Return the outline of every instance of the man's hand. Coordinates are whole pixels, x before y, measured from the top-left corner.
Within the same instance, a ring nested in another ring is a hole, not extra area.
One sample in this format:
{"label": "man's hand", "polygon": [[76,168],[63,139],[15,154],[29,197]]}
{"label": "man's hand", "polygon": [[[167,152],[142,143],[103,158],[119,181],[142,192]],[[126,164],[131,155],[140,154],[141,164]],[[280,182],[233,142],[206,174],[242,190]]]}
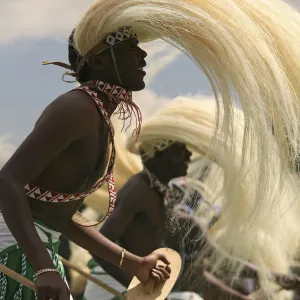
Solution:
{"label": "man's hand", "polygon": [[60,274],[55,272],[48,272],[39,275],[36,280],[35,283],[37,291],[37,299],[40,300],[49,299],[66,300],[70,300],[70,292],[65,282],[62,278]]}
{"label": "man's hand", "polygon": [[[138,279],[139,281],[145,285],[146,285],[149,279],[152,278],[155,280],[155,284],[159,284],[164,282],[168,279],[170,278],[171,268],[168,266],[170,263],[166,257],[167,256],[160,254],[154,253],[142,258],[141,263],[137,266],[135,271],[134,274]],[[159,260],[166,264],[167,265],[166,267],[157,264],[158,260]]]}

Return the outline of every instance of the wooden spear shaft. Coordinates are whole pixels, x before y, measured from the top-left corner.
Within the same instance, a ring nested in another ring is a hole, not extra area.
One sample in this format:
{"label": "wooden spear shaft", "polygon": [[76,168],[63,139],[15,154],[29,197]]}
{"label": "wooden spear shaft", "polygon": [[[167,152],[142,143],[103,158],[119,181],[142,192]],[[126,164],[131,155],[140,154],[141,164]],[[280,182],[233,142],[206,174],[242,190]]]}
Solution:
{"label": "wooden spear shaft", "polygon": [[68,268],[72,269],[77,272],[84,277],[89,280],[93,282],[100,287],[104,289],[110,293],[121,298],[122,299],[126,299],[126,296],[125,296],[118,291],[112,288],[101,281],[93,276],[85,272],[62,257],[60,257],[63,264],[67,266]]}
{"label": "wooden spear shaft", "polygon": [[[65,259],[61,257],[63,264],[79,273],[80,274],[84,277],[93,282],[97,285],[106,290],[112,294],[121,298],[122,299],[126,299],[126,296],[125,296],[99,280],[98,279],[83,271],[77,267],[73,265]],[[3,273],[9,277],[22,284],[27,287],[36,292],[36,288],[34,283],[28,279],[7,267],[1,264],[0,265],[0,272]]]}
{"label": "wooden spear shaft", "polygon": [[36,292],[36,288],[34,283],[28,279],[19,274],[5,266],[1,264],[0,265],[0,272],[1,272],[27,287]]}

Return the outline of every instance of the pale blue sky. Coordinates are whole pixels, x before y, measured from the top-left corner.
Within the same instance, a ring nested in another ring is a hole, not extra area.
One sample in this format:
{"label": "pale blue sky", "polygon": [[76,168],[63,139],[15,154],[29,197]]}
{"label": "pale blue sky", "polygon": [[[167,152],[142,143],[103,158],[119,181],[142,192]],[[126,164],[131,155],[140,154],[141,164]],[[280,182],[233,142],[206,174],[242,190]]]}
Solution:
{"label": "pale blue sky", "polygon": [[[0,76],[1,85],[0,94],[0,152],[4,153],[8,148],[10,152],[13,146],[17,146],[31,130],[34,123],[44,108],[48,104],[60,94],[72,88],[73,84],[68,84],[61,81],[61,76],[63,69],[51,66],[42,66],[42,61],[49,60],[67,61],[67,45],[61,40],[67,40],[69,32],[84,8],[92,1],[88,0],[54,0],[50,2],[45,2],[38,0],[9,0],[0,2],[0,65],[1,69]],[[207,80],[200,70],[186,57],[182,54],[178,55],[171,54],[170,63],[159,53],[149,58],[150,63],[161,57],[166,65],[161,72],[156,75],[148,86],[148,93],[136,95],[139,101],[150,101],[151,103],[144,103],[144,114],[150,114],[155,108],[158,101],[165,101],[176,96],[189,93],[193,94],[200,93],[209,95],[211,90]],[[300,7],[300,0],[289,0],[291,4]],[[164,55],[169,55],[172,49],[168,48],[164,51]],[[6,134],[10,136],[9,140],[2,140]],[[154,75],[159,71],[152,70]]]}

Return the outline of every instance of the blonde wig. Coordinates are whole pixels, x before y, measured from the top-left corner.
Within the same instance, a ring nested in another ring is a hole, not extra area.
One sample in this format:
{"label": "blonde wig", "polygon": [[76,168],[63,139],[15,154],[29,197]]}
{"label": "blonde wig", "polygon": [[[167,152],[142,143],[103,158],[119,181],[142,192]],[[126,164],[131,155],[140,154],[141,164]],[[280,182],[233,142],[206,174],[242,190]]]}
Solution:
{"label": "blonde wig", "polygon": [[[222,102],[217,115],[223,115],[222,122],[217,116],[217,126],[221,125],[225,137],[231,141],[228,152],[237,152],[231,128],[234,124],[233,115],[233,102],[238,99],[244,112],[244,131],[241,161],[239,165],[242,169],[239,176],[243,177],[247,171],[243,165],[247,153],[261,153],[256,160],[258,171],[253,193],[254,203],[251,218],[258,213],[265,199],[270,199],[268,194],[273,184],[273,179],[269,172],[275,135],[278,146],[277,151],[282,165],[279,172],[293,165],[298,155],[300,134],[298,123],[300,115],[300,105],[298,104],[300,63],[298,50],[300,15],[282,1],[278,0],[234,0],[148,0],[96,0],[77,24],[74,37],[75,45],[81,55],[85,55],[96,45],[102,42],[106,35],[122,26],[132,26],[140,41],[144,42],[161,38],[183,51],[204,71],[211,83],[216,98]],[[225,173],[226,179],[230,172],[229,168]]]}
{"label": "blonde wig", "polygon": [[[140,41],[149,41],[161,38],[183,51],[199,66],[203,69],[211,83],[216,97],[222,96],[225,111],[224,126],[229,131],[232,109],[232,100],[236,98],[241,102],[245,114],[246,128],[245,143],[263,147],[264,153],[269,153],[272,136],[271,129],[273,125],[280,146],[279,150],[283,160],[295,158],[298,154],[299,132],[298,120],[299,116],[298,93],[298,82],[300,65],[297,43],[299,39],[299,14],[282,1],[278,0],[258,0],[254,1],[228,0],[151,0],[147,1],[139,0],[96,0],[77,24],[74,37],[75,45],[81,55],[85,55],[96,45],[102,42],[107,34],[123,26],[132,26]],[[266,168],[267,162],[261,157],[261,178]],[[260,137],[252,143],[252,133],[260,132]]]}
{"label": "blonde wig", "polygon": [[[180,97],[159,111],[143,124],[138,144],[133,137],[127,140],[127,150],[137,154],[141,148],[148,147],[163,139],[168,139],[184,143],[194,152],[210,160],[212,165],[207,178],[202,183],[197,179],[207,163],[200,159],[196,160],[189,170],[191,187],[198,189],[209,202],[222,205],[222,214],[220,219],[213,227],[209,233],[215,241],[218,250],[214,254],[214,270],[217,271],[223,267],[237,271],[247,262],[252,262],[258,267],[262,285],[266,292],[270,292],[269,270],[286,273],[298,248],[299,232],[300,221],[298,215],[298,178],[287,169],[282,170],[278,146],[274,137],[273,142],[273,153],[268,159],[270,160],[268,177],[272,177],[273,185],[264,193],[264,197],[258,204],[255,200],[257,177],[260,170],[260,153],[252,148],[243,148],[244,130],[244,116],[241,110],[235,109],[232,118],[235,124],[230,129],[230,133],[234,139],[229,141],[221,128],[216,126],[217,118],[217,106],[215,101],[191,99]],[[199,254],[199,264],[206,253]],[[259,203],[259,207],[254,216],[252,212]],[[234,143],[235,151],[231,151],[232,143]],[[225,115],[219,115],[221,122]],[[251,139],[261,138],[258,136]]]}

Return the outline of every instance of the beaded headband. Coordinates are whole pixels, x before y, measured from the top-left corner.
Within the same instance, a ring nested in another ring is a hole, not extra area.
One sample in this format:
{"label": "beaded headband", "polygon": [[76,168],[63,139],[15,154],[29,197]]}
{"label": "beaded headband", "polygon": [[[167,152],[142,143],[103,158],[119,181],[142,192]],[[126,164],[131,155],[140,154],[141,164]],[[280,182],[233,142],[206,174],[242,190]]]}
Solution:
{"label": "beaded headband", "polygon": [[172,145],[173,143],[174,145],[174,141],[166,139],[163,139],[153,145],[151,149],[146,152],[141,148],[140,154],[143,162],[145,162],[154,156],[156,152],[160,152],[166,149]]}
{"label": "beaded headband", "polygon": [[97,55],[99,54],[106,49],[114,46],[121,42],[122,42],[131,38],[133,38],[137,40],[137,34],[136,34],[131,26],[124,26],[115,31],[108,34],[103,41],[102,41],[96,45],[86,54],[81,58],[78,64],[77,68],[77,72],[78,72],[84,63],[89,60],[90,56],[93,55]]}
{"label": "beaded headband", "polygon": [[130,38],[133,38],[137,40],[137,34],[136,34],[131,26],[126,26],[118,29],[118,30],[107,35],[104,41],[104,43],[110,46],[113,46],[117,44]]}
{"label": "beaded headband", "polygon": [[103,41],[102,41],[96,45],[82,57],[81,55],[79,62],[75,73],[72,69],[71,65],[60,62],[52,61],[47,61],[43,62],[43,65],[47,65],[51,64],[56,65],[62,67],[71,71],[72,72],[66,72],[63,76],[64,78],[64,75],[69,75],[75,77],[77,77],[80,70],[84,63],[88,61],[92,55],[95,56],[99,54],[103,51],[108,48],[111,48],[119,43],[129,39],[132,38],[136,40],[138,43],[137,35],[131,26],[124,26],[115,31],[108,34]]}

